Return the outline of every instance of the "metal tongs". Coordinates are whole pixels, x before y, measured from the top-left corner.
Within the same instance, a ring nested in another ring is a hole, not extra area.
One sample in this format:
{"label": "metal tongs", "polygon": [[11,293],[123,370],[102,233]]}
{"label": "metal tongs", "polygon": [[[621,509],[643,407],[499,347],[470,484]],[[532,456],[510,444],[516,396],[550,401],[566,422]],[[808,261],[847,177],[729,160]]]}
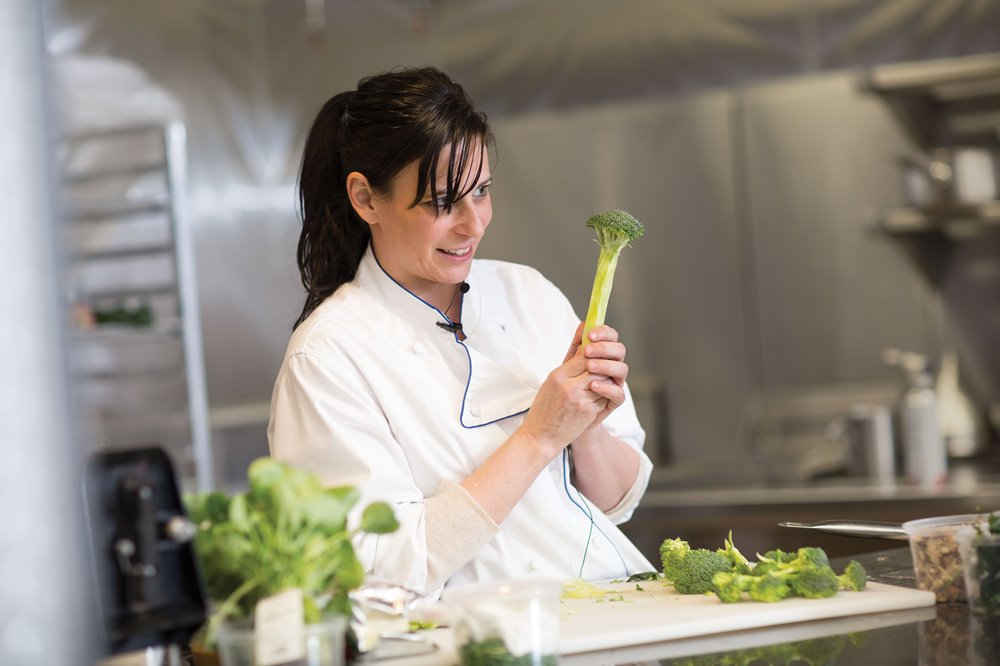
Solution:
{"label": "metal tongs", "polygon": [[873,521],[837,520],[826,520],[812,523],[790,522],[781,522],[777,524],[782,527],[809,529],[830,534],[846,536],[898,540],[908,540],[908,536],[902,527],[901,523]]}

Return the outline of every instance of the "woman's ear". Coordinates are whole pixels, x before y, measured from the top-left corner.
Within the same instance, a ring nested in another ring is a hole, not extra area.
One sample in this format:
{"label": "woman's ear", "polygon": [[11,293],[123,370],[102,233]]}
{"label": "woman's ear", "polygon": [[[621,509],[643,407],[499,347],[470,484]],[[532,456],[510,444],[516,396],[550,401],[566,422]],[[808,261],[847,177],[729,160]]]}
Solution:
{"label": "woman's ear", "polygon": [[354,171],[347,176],[346,187],[348,197],[356,213],[366,222],[370,225],[378,224],[378,216],[373,203],[374,196],[373,191],[366,177],[361,173]]}

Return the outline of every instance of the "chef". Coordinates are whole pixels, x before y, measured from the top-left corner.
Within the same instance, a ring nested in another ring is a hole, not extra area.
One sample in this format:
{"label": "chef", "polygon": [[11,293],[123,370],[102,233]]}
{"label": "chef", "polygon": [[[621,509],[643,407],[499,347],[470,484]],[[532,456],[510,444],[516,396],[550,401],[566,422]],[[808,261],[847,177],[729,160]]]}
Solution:
{"label": "chef", "polygon": [[474,257],[492,217],[489,148],[493,140],[485,115],[476,109],[462,88],[436,68],[400,69],[360,80],[357,89],[335,95],[320,109],[305,142],[299,185],[302,222],[297,258],[307,297],[275,382],[268,433],[271,455],[315,472],[329,485],[355,485],[362,495],[358,508],[378,499],[391,502],[402,525],[394,534],[365,536],[356,546],[369,575],[434,595],[446,584],[475,580],[530,577],[608,579],[655,569],[616,526],[629,518],[647,486],[652,465],[642,450],[644,436],[626,385],[625,348],[613,327],[597,326],[581,346],[582,324],[564,295],[534,268]]}

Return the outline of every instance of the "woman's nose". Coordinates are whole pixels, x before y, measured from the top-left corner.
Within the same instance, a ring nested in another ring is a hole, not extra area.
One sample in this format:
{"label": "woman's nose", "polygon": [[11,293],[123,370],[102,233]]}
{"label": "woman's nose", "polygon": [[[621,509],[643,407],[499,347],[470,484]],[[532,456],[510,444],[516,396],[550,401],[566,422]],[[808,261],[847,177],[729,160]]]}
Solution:
{"label": "woman's nose", "polygon": [[464,235],[471,236],[478,236],[482,234],[489,222],[489,210],[484,210],[472,202],[466,197],[457,202],[453,208],[452,214],[454,218],[457,218],[456,230]]}

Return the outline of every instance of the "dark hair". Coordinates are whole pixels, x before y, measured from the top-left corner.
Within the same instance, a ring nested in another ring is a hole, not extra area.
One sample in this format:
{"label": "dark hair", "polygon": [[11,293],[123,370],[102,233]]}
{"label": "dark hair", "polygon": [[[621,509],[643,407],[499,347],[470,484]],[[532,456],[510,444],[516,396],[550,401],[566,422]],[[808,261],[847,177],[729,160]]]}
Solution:
{"label": "dark hair", "polygon": [[[346,176],[353,171],[361,172],[375,191],[386,194],[393,178],[409,163],[418,160],[418,188],[412,205],[417,205],[429,189],[436,208],[448,210],[475,186],[482,168],[482,153],[493,140],[485,114],[475,109],[464,89],[435,67],[398,69],[361,79],[356,90],[343,92],[330,98],[317,114],[305,142],[299,178],[299,198],[302,227],[297,250],[297,261],[307,297],[295,327],[343,284],[353,279],[370,239],[369,225],[356,214],[346,194]],[[441,191],[436,177],[440,152],[450,144],[447,181]],[[478,152],[479,162],[477,176],[461,191],[462,176]]]}

